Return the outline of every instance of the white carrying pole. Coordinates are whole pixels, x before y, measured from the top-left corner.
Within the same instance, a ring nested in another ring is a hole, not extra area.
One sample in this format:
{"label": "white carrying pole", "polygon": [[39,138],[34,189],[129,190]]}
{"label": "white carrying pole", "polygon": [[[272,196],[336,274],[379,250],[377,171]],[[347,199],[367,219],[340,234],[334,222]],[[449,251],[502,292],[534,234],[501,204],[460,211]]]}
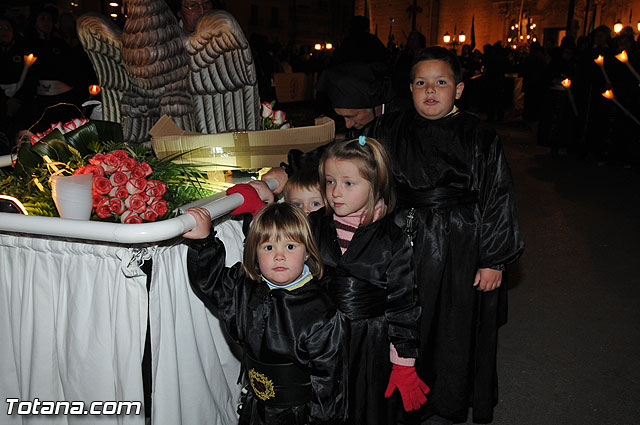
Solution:
{"label": "white carrying pole", "polygon": [[[125,224],[67,219],[6,213],[0,213],[0,231],[9,232],[15,232],[98,241],[132,244],[158,242],[178,236],[191,229],[195,226],[195,219],[189,214],[184,214],[172,219],[150,223],[132,224]],[[210,212],[212,219],[225,215],[242,204],[245,200],[238,192],[201,206]],[[265,182],[272,190],[276,188],[278,184],[276,180],[270,179]]]}

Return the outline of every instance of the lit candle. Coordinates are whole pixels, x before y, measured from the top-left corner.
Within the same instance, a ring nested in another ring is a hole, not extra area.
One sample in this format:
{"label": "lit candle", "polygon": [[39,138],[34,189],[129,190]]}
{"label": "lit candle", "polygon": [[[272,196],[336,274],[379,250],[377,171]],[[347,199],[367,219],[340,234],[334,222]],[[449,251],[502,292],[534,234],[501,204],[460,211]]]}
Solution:
{"label": "lit candle", "polygon": [[24,58],[24,64],[22,72],[16,87],[16,92],[21,88],[24,83],[28,70],[33,64],[37,59],[36,55],[35,57],[31,52],[31,54],[25,55]]}
{"label": "lit candle", "polygon": [[27,68],[33,65],[33,64],[37,59],[36,55],[35,57],[32,53],[24,56],[24,61],[25,65]]}
{"label": "lit candle", "polygon": [[619,61],[625,64],[630,71],[636,78],[640,83],[640,76],[638,73],[631,64],[628,59],[628,56],[625,49],[622,52],[615,56]]}
{"label": "lit candle", "polygon": [[602,93],[602,96],[612,101],[630,118],[637,124],[640,126],[640,122],[637,118],[632,115],[630,111],[626,109],[623,105],[618,102],[612,90],[609,89]]}
{"label": "lit candle", "polygon": [[90,95],[94,96],[100,93],[101,89],[100,86],[96,85],[90,85],[88,89],[90,94]]}
{"label": "lit candle", "polygon": [[612,85],[604,67],[604,59],[602,55],[600,55],[593,61],[597,64],[598,64],[604,77],[607,87],[611,87]]}
{"label": "lit candle", "polygon": [[567,78],[563,80],[562,79],[561,83],[563,87],[567,90],[568,96],[572,110],[575,116],[578,116],[578,112],[570,89],[571,85],[571,79]]}

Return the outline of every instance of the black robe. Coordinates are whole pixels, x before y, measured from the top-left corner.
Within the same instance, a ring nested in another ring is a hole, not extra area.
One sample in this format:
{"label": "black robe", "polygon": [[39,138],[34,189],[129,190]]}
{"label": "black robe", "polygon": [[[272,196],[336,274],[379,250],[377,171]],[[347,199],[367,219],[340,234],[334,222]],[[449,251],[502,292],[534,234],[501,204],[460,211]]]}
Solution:
{"label": "black robe", "polygon": [[278,289],[270,290],[265,282],[257,282],[246,277],[239,263],[230,268],[224,266],[225,255],[223,243],[211,236],[205,239],[189,241],[187,263],[190,281],[194,290],[207,305],[215,310],[219,318],[224,322],[229,333],[243,348],[244,354],[264,363],[293,363],[310,374],[312,395],[309,403],[287,408],[265,406],[251,390],[241,412],[240,423],[297,425],[308,424],[342,423],[346,415],[345,336],[345,321],[326,293],[323,283],[315,279],[294,290]]}
{"label": "black robe", "polygon": [[411,247],[405,233],[394,222],[393,216],[386,216],[371,224],[357,229],[346,251],[342,255],[337,239],[334,219],[322,209],[310,215],[310,224],[324,264],[328,285],[328,292],[339,308],[350,320],[349,367],[349,423],[360,425],[385,425],[392,423],[401,406],[400,395],[397,390],[390,401],[383,398],[391,370],[389,342],[393,343],[400,356],[413,358],[417,357],[419,307],[417,303],[417,297]]}
{"label": "black robe", "polygon": [[422,417],[438,414],[455,422],[466,421],[469,406],[473,408],[473,422],[490,422],[498,399],[496,365],[497,334],[499,326],[506,322],[507,290],[506,284],[491,292],[481,292],[472,286],[478,268],[501,268],[518,258],[524,248],[515,211],[515,199],[510,169],[495,131],[471,114],[459,112],[435,121],[425,120],[413,110],[401,113],[385,114],[370,126],[370,135],[384,144],[391,158],[400,210],[406,213],[396,215],[402,219],[413,206],[415,218],[408,229],[404,220],[397,223],[413,234],[413,246],[422,315],[420,330],[420,351],[417,366],[418,375],[433,389],[421,413]]}

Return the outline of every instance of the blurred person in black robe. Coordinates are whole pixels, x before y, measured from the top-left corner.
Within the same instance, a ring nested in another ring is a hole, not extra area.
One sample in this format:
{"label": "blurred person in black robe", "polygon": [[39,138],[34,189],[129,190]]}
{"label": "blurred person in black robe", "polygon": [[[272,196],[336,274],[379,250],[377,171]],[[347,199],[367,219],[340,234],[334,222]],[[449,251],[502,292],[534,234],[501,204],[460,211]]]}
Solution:
{"label": "blurred person in black robe", "polygon": [[336,114],[344,119],[346,130],[345,138],[350,139],[358,136],[361,129],[382,114],[412,107],[409,99],[398,96],[392,87],[392,83],[387,67],[379,63],[349,62],[327,69],[321,74],[317,86],[318,101],[322,102],[324,98]]}
{"label": "blurred person in black robe", "polygon": [[21,76],[25,69],[24,56],[30,53],[23,40],[15,31],[14,23],[8,18],[1,17],[0,22],[0,131],[6,135],[6,145],[0,141],[2,153],[6,153],[15,147],[16,137],[18,130],[27,128],[35,119],[34,105],[36,81],[33,71],[27,71],[24,80],[20,83]]}
{"label": "blurred person in black robe", "polygon": [[[229,334],[244,348],[243,369],[248,376],[251,388],[240,412],[240,424],[274,425],[339,424],[346,419],[346,335],[344,319],[326,292],[322,276],[322,263],[310,231],[305,213],[291,204],[281,203],[268,206],[256,215],[246,240],[243,261],[230,268],[226,267],[224,245],[210,232],[210,216],[206,210],[198,208],[188,210],[196,220],[196,227],[184,235],[188,240],[187,265],[191,284],[195,292],[217,315],[225,324]],[[250,192],[241,192],[247,205],[248,193],[254,191],[255,204],[263,204],[252,188]],[[272,256],[273,263],[263,263],[261,251]],[[279,265],[287,270],[275,272],[264,264]],[[292,257],[292,251],[303,249],[296,264]],[[291,271],[293,279],[278,281],[282,276]],[[283,256],[281,248],[289,252]]]}

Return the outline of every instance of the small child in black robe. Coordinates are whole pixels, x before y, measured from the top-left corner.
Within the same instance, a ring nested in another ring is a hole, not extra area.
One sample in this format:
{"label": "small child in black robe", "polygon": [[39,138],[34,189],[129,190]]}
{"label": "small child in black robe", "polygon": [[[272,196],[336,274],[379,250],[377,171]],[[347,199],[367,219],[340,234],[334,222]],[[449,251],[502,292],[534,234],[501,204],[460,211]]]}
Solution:
{"label": "small child in black robe", "polygon": [[326,150],[319,164],[320,181],[328,208],[309,215],[311,227],[329,278],[329,293],[340,309],[349,319],[349,423],[357,425],[386,425],[395,422],[399,413],[400,396],[386,402],[398,388],[405,411],[418,409],[425,401],[429,388],[417,375],[414,367],[418,344],[418,323],[420,311],[417,301],[416,285],[411,247],[406,234],[395,224],[392,212],[395,202],[392,186],[390,160],[378,141],[363,136],[359,139],[336,142]]}
{"label": "small child in black robe", "polygon": [[[187,263],[190,280],[197,294],[209,305],[215,309],[232,337],[242,346],[244,354],[243,366],[252,387],[240,413],[240,424],[276,424],[289,425],[342,423],[346,417],[345,340],[345,327],[343,319],[321,285],[322,262],[312,237],[305,213],[294,205],[283,203],[267,206],[256,215],[246,240],[243,261],[230,268],[224,266],[225,253],[223,244],[210,234],[210,214],[205,208],[193,208],[187,211],[196,219],[196,227],[183,235],[190,240]],[[251,190],[241,192],[246,199]],[[257,203],[261,203],[256,193]]]}

